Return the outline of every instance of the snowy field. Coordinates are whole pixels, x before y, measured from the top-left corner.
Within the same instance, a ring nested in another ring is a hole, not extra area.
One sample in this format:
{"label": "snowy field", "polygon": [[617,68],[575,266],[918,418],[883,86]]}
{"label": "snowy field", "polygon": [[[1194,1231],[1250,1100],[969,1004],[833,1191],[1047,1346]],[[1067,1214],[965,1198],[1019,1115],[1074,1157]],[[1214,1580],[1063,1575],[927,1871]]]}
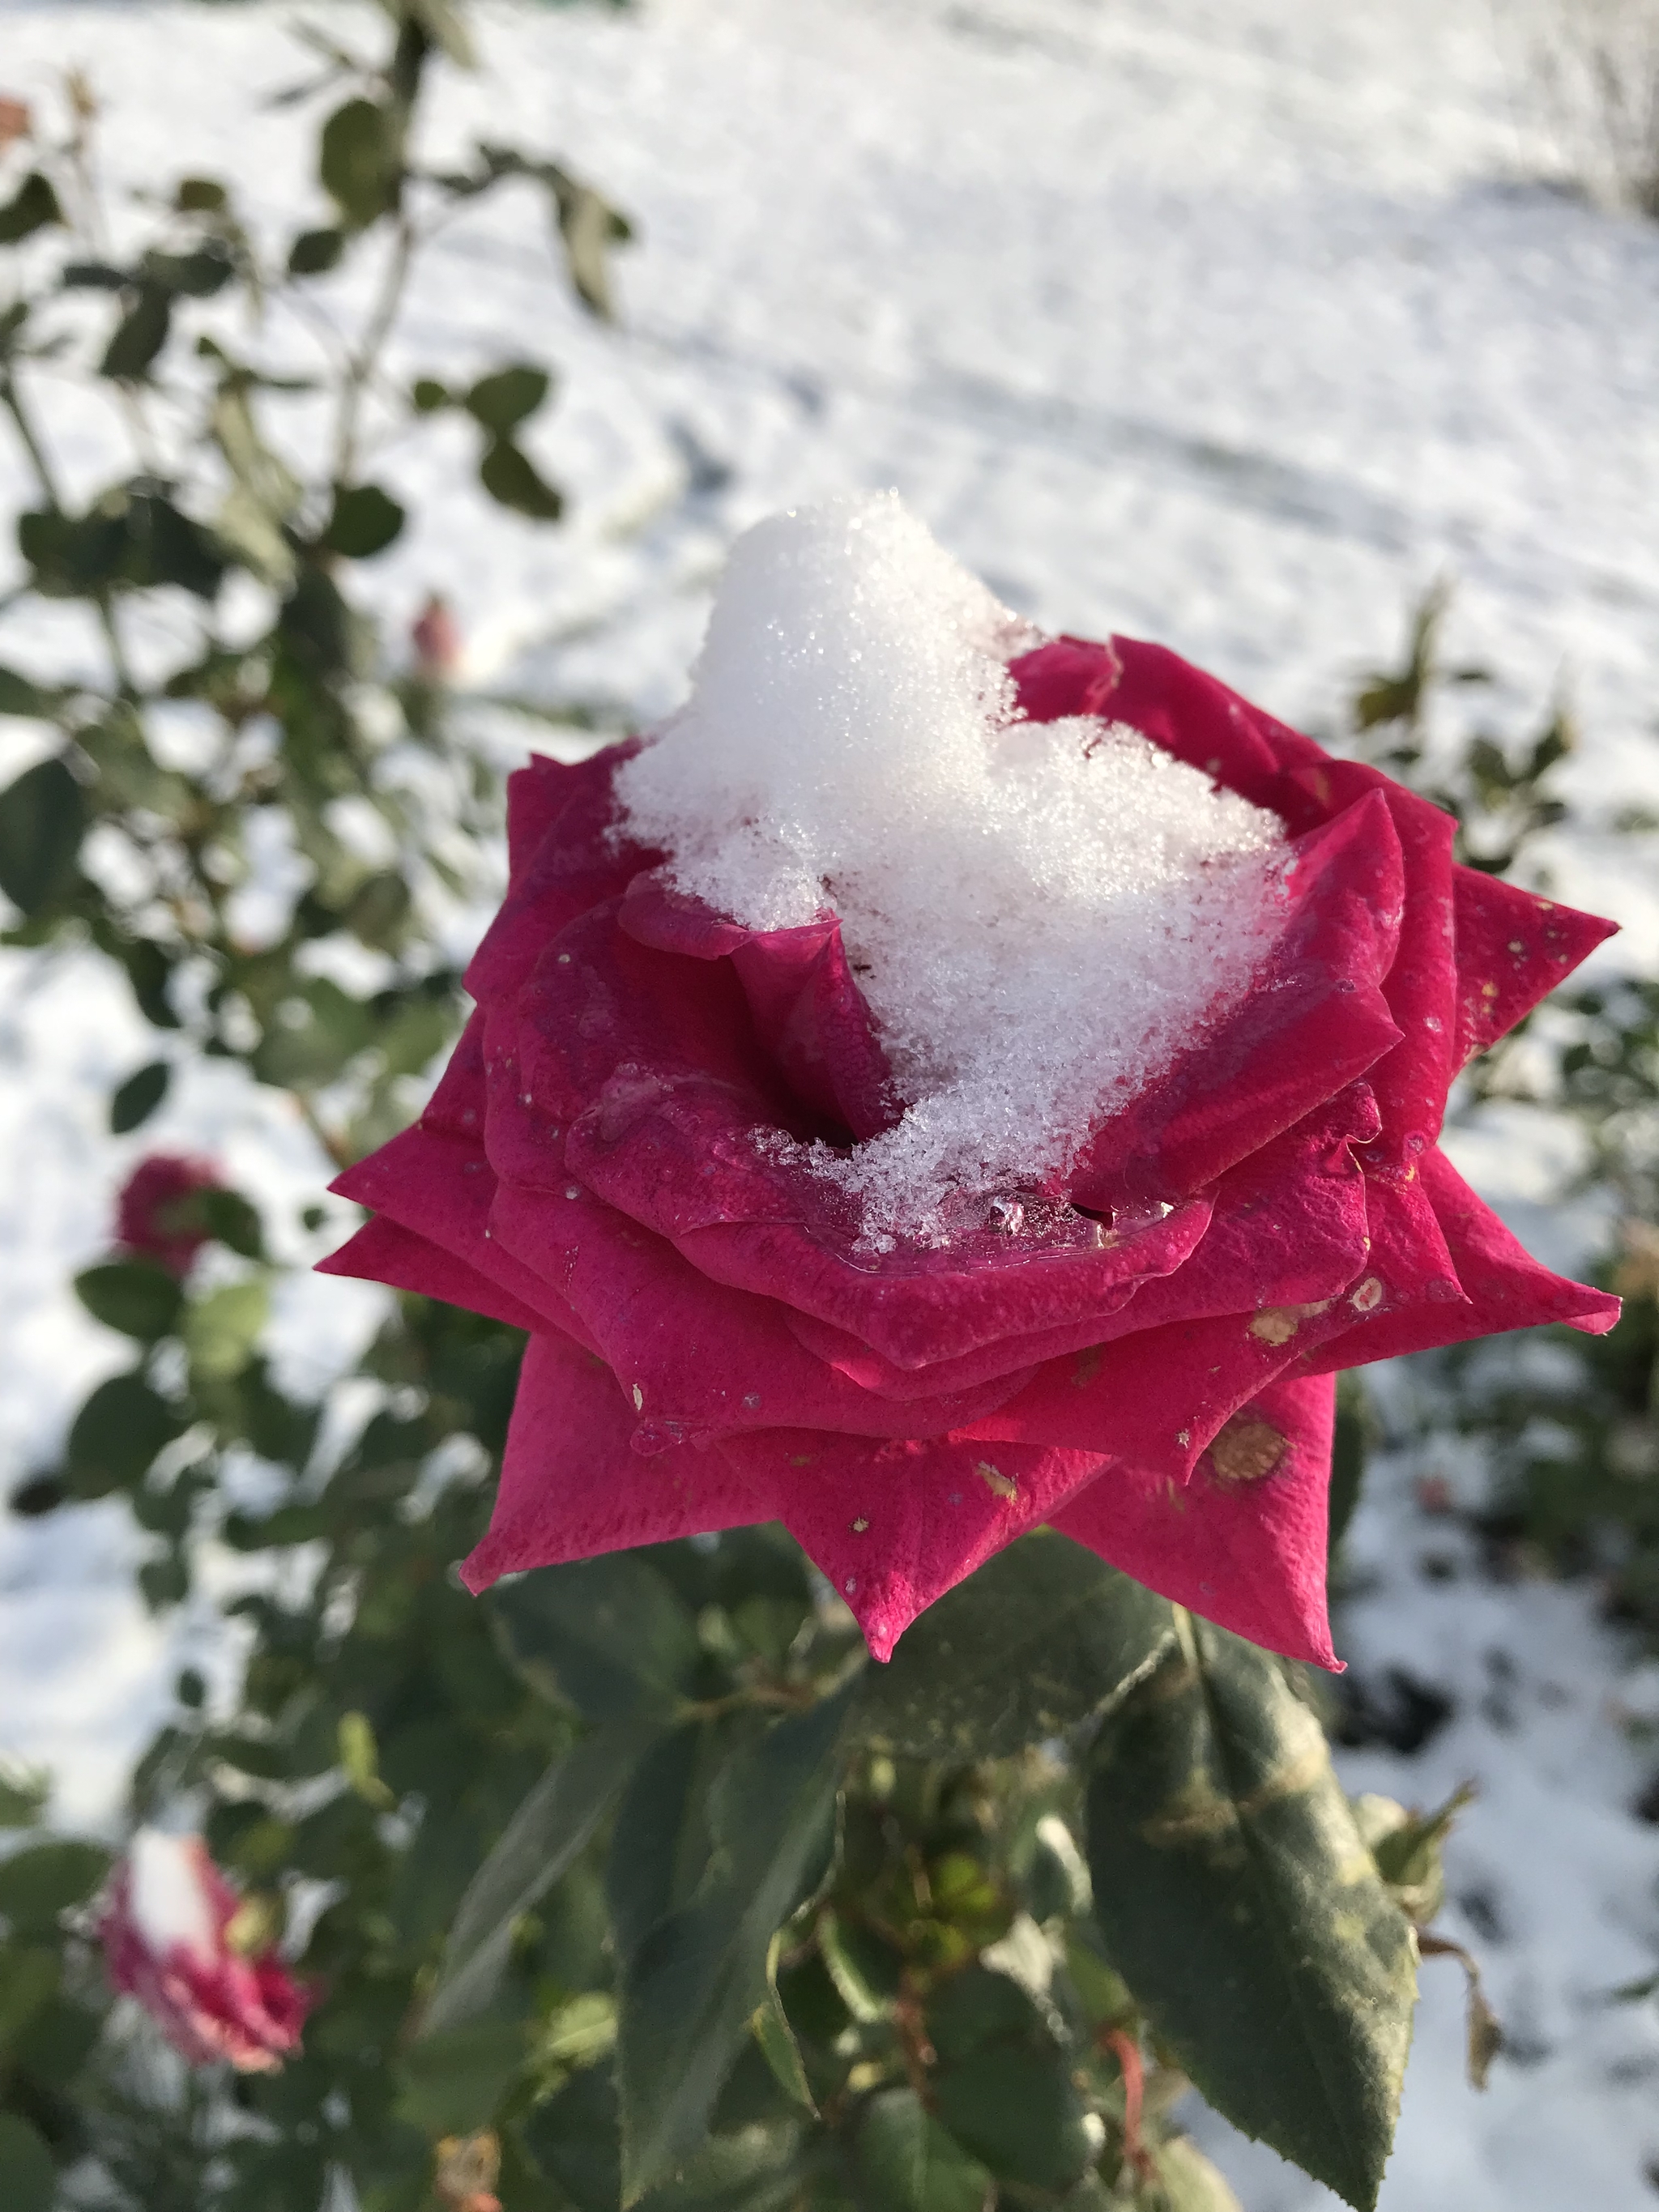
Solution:
{"label": "snowy field", "polygon": [[[1006,600],[1047,627],[1158,636],[1316,732],[1331,732],[1360,671],[1395,655],[1408,606],[1437,576],[1456,586],[1449,651],[1502,672],[1494,717],[1517,729],[1566,681],[1587,738],[1566,778],[1577,815],[1544,856],[1555,889],[1626,924],[1607,961],[1659,964],[1659,877],[1652,842],[1606,835],[1622,806],[1659,804],[1659,228],[1597,213],[1547,184],[1553,151],[1513,73],[1491,0],[655,0],[641,13],[486,11],[483,74],[449,88],[444,127],[559,149],[639,219],[615,334],[580,323],[547,283],[545,253],[525,207],[482,214],[435,254],[405,334],[408,366],[460,374],[514,353],[550,356],[565,380],[539,451],[579,502],[573,529],[537,535],[462,489],[459,447],[389,451],[380,470],[426,517],[374,574],[394,623],[436,586],[456,604],[477,684],[659,712],[676,701],[724,546],[761,513],[832,490],[892,484]],[[1337,1635],[1364,1681],[1397,1664],[1454,1697],[1456,1710],[1419,1754],[1346,1753],[1347,1784],[1430,1804],[1467,1778],[1482,1791],[1450,1846],[1448,1931],[1477,1949],[1511,2041],[1483,2099],[1463,2084],[1461,1974],[1449,1960],[1430,1966],[1386,2212],[1634,2212],[1659,2189],[1659,2011],[1607,2000],[1659,1961],[1659,1831],[1631,1817],[1659,1736],[1659,1665],[1633,1668],[1582,1589],[1486,1582],[1460,1538],[1413,1503],[1419,1474],[1474,1480],[1460,1460],[1381,1463],[1352,1542],[1356,1585]],[[209,1147],[288,1221],[325,1175],[299,1128],[223,1071],[194,1073],[140,1140],[104,1133],[106,1091],[153,1048],[115,984],[0,965],[0,1482],[49,1457],[73,1405],[116,1356],[63,1285],[102,1245],[112,1190],[141,1144]],[[66,64],[82,62],[108,102],[105,159],[118,183],[208,169],[235,175],[259,217],[293,228],[315,207],[295,119],[254,102],[307,73],[276,9],[0,3],[0,90],[47,100]],[[178,1654],[143,1617],[119,1512],[92,1506],[36,1524],[0,1520],[0,1743],[58,1770],[60,1818],[106,1820]],[[1564,1157],[1548,1130],[1512,1118],[1453,1141],[1465,1170],[1557,1265],[1583,1255],[1595,1214],[1542,1215]],[[340,1281],[300,1284],[283,1322],[290,1363],[319,1372],[372,1327],[375,1293]],[[1200,2122],[1250,2212],[1310,2212],[1335,2202],[1268,2154]],[[0,618],[0,656],[24,657],[16,624]]]}

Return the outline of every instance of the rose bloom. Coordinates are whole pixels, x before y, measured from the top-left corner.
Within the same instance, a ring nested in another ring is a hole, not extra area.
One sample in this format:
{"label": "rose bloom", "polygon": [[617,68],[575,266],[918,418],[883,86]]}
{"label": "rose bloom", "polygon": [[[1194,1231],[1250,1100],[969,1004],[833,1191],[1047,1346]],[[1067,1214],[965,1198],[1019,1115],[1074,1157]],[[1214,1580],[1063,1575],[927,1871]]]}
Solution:
{"label": "rose bloom", "polygon": [[110,1978],[118,1990],[135,1997],[185,2061],[198,2067],[227,2061],[239,2072],[274,2071],[295,2049],[315,1995],[297,1981],[273,1947],[244,1955],[228,1939],[240,1900],[213,1864],[201,1839],[141,1828],[112,1875],[100,1914],[100,1931]]}
{"label": "rose bloom", "polygon": [[182,1278],[209,1237],[206,1231],[191,1224],[185,1218],[187,1201],[198,1193],[222,1188],[222,1179],[214,1163],[197,1157],[157,1153],[146,1157],[134,1170],[118,1195],[117,1218],[117,1239],[125,1250],[152,1259],[173,1275]]}
{"label": "rose bloom", "polygon": [[[637,743],[569,767],[536,758],[509,784],[510,890],[467,977],[477,1007],[420,1122],[335,1183],[374,1216],[327,1266],[490,1314],[530,1333],[491,1527],[463,1571],[475,1590],[507,1572],[742,1523],[781,1520],[848,1601],[878,1659],[922,1608],[1026,1529],[1048,1522],[1168,1597],[1273,1650],[1334,1665],[1324,1595],[1335,1372],[1363,1363],[1537,1323],[1607,1329],[1618,1303],[1534,1264],[1436,1146],[1450,1082],[1609,933],[1609,925],[1454,864],[1452,819],[1371,768],[1338,759],[1158,645],[1057,637],[1011,658],[1018,719],[1119,725],[1278,820],[1285,842],[1279,927],[1242,995],[1091,1121],[1063,1170],[1023,1193],[957,1191],[945,1234],[872,1239],[807,1150],[815,1138],[848,1160],[894,1121],[891,1070],[833,911],[801,927],[738,924],[675,883],[665,852],[636,842],[615,783]],[[1079,1000],[1115,985],[1079,972]]]}

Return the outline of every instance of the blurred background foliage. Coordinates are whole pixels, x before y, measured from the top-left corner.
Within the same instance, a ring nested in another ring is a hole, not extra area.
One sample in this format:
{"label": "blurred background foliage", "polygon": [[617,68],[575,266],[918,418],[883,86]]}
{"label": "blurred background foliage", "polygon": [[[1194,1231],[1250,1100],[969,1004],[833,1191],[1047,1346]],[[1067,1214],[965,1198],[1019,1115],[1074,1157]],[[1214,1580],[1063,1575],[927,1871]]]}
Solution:
{"label": "blurred background foliage", "polygon": [[[1189,2084],[1360,2205],[1375,2196],[1449,1818],[1340,1796],[1301,1674],[1179,1613],[1056,1536],[1030,1537],[927,1615],[887,1670],[867,1669],[848,1614],[781,1534],[751,1530],[532,1575],[475,1601],[453,1572],[482,1530],[522,1347],[500,1324],[400,1297],[360,1370],[314,1404],[281,1389],[267,1347],[283,1225],[206,1173],[77,1281],[87,1310],[132,1347],[10,1502],[30,1515],[118,1497],[149,1540],[142,1589],[158,1611],[183,1605],[225,1550],[249,1567],[229,1610],[246,1664],[228,1702],[191,1669],[132,1779],[130,1821],[197,1826],[249,1900],[249,1942],[276,1936],[321,1992],[299,2057],[270,2075],[193,2075],[103,1980],[92,1912],[111,1851],[45,1829],[46,1778],[0,1775],[0,2158],[10,2212],[78,2205],[143,2212],[662,2208],[1227,2212],[1231,2193],[1171,2118]],[[398,671],[354,580],[406,523],[374,471],[380,441],[442,415],[470,424],[478,483],[501,507],[550,528],[562,507],[527,434],[554,388],[544,364],[505,361],[462,388],[387,368],[411,268],[437,229],[486,194],[520,193],[580,301],[603,318],[626,218],[554,158],[487,143],[453,169],[424,163],[417,119],[434,70],[468,63],[471,33],[449,0],[397,0],[380,52],[310,33],[320,224],[257,238],[221,179],[186,176],[146,210],[147,242],[118,252],[96,185],[94,95],[72,79],[61,124],[14,112],[0,178],[0,408],[34,483],[16,529],[23,592],[84,618],[86,654],[69,678],[0,667],[0,711],[39,730],[37,756],[0,795],[0,881],[15,947],[91,947],[119,969],[163,1043],[110,1097],[111,1127],[134,1132],[160,1109],[181,1053],[231,1060],[291,1100],[328,1160],[354,1159],[399,1125],[460,1019],[457,931],[499,885],[499,782],[448,710],[453,641],[435,606]],[[1656,997],[1634,983],[1569,995],[1471,1075],[1468,1098],[1535,1097],[1583,1121],[1588,1182],[1616,1195],[1628,1318],[1608,1340],[1484,1348],[1423,1362],[1417,1405],[1501,1440],[1480,1527],[1565,1567],[1595,1566],[1620,1609],[1659,1624],[1659,1452],[1654,1441]],[[1360,687],[1350,741],[1456,814],[1472,865],[1525,872],[1561,809],[1553,782],[1572,741],[1565,703],[1528,735],[1446,738],[1437,703],[1483,675],[1442,665],[1443,592],[1419,609],[1403,663]],[[107,392],[131,458],[94,496],[70,497],[57,459],[46,368]],[[325,284],[356,319],[304,375],[265,365],[262,317]],[[1338,1513],[1346,1514],[1384,1414],[1358,1383],[1344,1394]],[[274,848],[303,864],[280,925],[251,932],[240,896]],[[1496,2035],[1472,1980],[1471,2070],[1482,2072]],[[1150,1856],[1145,1838],[1170,1819],[1181,1848]],[[1179,1826],[1200,1785],[1215,1820]],[[187,608],[195,644],[163,653]]]}

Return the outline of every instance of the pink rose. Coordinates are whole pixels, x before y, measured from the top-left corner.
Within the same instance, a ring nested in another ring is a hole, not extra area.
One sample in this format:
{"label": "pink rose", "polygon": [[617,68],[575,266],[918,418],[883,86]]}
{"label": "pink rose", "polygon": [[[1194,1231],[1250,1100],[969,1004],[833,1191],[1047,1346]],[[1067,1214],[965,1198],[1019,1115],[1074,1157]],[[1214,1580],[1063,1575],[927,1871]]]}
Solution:
{"label": "pink rose", "polygon": [[99,1928],[109,1975],[116,1989],[136,1998],[178,2051],[193,2066],[226,2061],[240,2072],[275,2070],[298,2047],[303,2022],[315,1999],[270,1945],[246,1954],[230,1941],[240,1901],[210,1860],[202,1839],[141,1828],[111,1878]]}
{"label": "pink rose", "polygon": [[222,1178],[213,1163],[199,1158],[158,1153],[148,1156],[135,1169],[118,1194],[117,1223],[118,1241],[127,1251],[153,1259],[171,1273],[182,1278],[209,1237],[209,1231],[196,1224],[189,1201],[198,1193],[223,1188]]}
{"label": "pink rose", "polygon": [[1334,1371],[1389,1356],[1544,1322],[1605,1331],[1618,1303],[1535,1265],[1436,1147],[1450,1081],[1609,933],[1609,925],[1453,864],[1450,818],[1373,769],[1336,758],[1161,647],[1057,638],[1012,664],[1027,720],[1108,716],[1281,820],[1290,842],[1284,925],[1247,995],[1130,1099],[1096,1121],[1061,1182],[1024,1198],[963,1195],[945,1243],[860,1243],[844,1192],[804,1171],[787,1136],[862,1140],[892,1125],[890,1070],[834,917],[774,932],[737,926],[665,884],[662,854],[627,842],[612,781],[631,744],[568,768],[537,759],[511,780],[511,888],[467,979],[478,1008],[420,1122],[335,1184],[375,1216],[327,1266],[471,1307],[531,1332],[492,1524],[464,1572],[475,1589],[507,1571],[773,1517],[785,1523],[853,1607],[878,1658],[923,1607],[1027,1528],[1048,1522],[1166,1595],[1271,1649],[1333,1664],[1324,1596]]}

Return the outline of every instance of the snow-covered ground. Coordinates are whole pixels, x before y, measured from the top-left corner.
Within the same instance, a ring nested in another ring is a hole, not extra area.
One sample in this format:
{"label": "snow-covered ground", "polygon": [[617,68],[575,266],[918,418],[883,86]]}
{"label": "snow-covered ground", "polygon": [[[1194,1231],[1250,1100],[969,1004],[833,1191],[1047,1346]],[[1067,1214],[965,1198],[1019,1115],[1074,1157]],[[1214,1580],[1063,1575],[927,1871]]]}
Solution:
{"label": "snow-covered ground", "polygon": [[[1654,702],[1659,669],[1659,228],[1598,214],[1542,183],[1553,149],[1506,64],[1493,0],[655,0],[641,12],[487,10],[483,74],[447,92],[442,128],[560,148],[636,216],[643,238],[622,266],[623,330],[596,331],[562,304],[526,205],[483,212],[437,252],[408,323],[406,367],[456,374],[513,354],[551,355],[566,380],[538,450],[580,501],[572,530],[535,534],[462,489],[461,444],[390,449],[381,473],[415,495],[424,525],[376,568],[381,604],[400,620],[435,586],[457,604],[479,682],[659,710],[676,699],[725,544],[760,513],[833,489],[895,483],[951,549],[1045,626],[1159,636],[1304,725],[1330,729],[1358,671],[1395,654],[1408,605],[1437,575],[1455,583],[1451,653],[1501,672],[1492,716],[1514,729],[1566,680],[1587,737],[1568,777],[1580,817],[1547,855],[1556,888],[1626,923],[1617,959],[1659,963],[1659,877],[1650,844],[1606,836],[1620,807],[1659,799]],[[1456,1697],[1456,1711],[1419,1754],[1346,1753],[1348,1784],[1429,1804],[1471,1778],[1483,1792],[1451,1844],[1449,1927],[1476,1948],[1513,2039],[1483,2099],[1462,2083],[1461,1974],[1431,1963],[1386,2212],[1620,2212],[1651,2201],[1659,2144],[1659,2014],[1606,1998],[1659,1958],[1659,1835],[1627,1811],[1650,1773],[1659,1671],[1633,1671],[1583,1589],[1486,1583],[1455,1535],[1418,1511],[1404,1460],[1383,1464],[1352,1538],[1358,1583],[1339,1632],[1362,1678],[1396,1663]],[[40,975],[10,957],[0,971],[0,1314],[4,1477],[43,1457],[113,1346],[69,1302],[63,1277],[99,1249],[113,1185],[142,1141],[103,1133],[103,1099],[152,1047],[112,984]],[[263,217],[295,227],[315,204],[294,118],[253,103],[306,73],[279,9],[0,3],[0,90],[40,97],[77,60],[106,94],[106,159],[117,180],[222,167]],[[92,1507],[39,1525],[0,1522],[0,1738],[59,1767],[64,1818],[98,1820],[159,1701],[166,1655],[130,1590],[131,1553],[114,1510]],[[141,1139],[211,1146],[289,1218],[323,1177],[301,1133],[222,1070],[193,1075]],[[1532,1231],[1555,1170],[1547,1137],[1515,1118],[1461,1141],[1468,1170]],[[298,1363],[370,1326],[374,1293],[321,1281],[296,1290],[286,1340]],[[1332,2201],[1272,2157],[1207,2127],[1250,2212],[1309,2212]]]}

